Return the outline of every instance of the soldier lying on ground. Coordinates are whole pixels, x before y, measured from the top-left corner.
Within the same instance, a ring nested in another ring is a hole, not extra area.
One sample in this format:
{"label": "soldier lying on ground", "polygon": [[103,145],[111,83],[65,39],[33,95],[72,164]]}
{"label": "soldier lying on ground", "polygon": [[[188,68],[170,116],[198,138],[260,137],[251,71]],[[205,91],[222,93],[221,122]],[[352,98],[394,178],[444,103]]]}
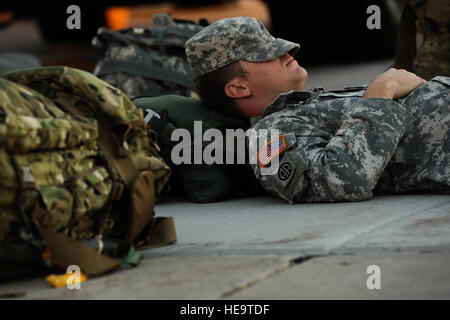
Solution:
{"label": "soldier lying on ground", "polygon": [[[186,43],[186,51],[189,62],[194,72],[200,95],[207,105],[251,120],[252,129],[278,129],[282,138],[271,154],[279,153],[278,171],[271,175],[261,175],[261,170],[273,157],[252,165],[255,174],[266,190],[290,203],[307,202],[361,201],[371,198],[373,194],[400,193],[415,191],[424,192],[450,193],[450,119],[449,96],[450,77],[436,77],[428,82],[412,73],[403,70],[391,69],[380,75],[369,85],[358,89],[329,92],[318,89],[306,92],[302,90],[309,75],[293,58],[301,46],[291,42],[271,36],[262,24],[254,18],[231,18],[218,21],[201,31]],[[259,135],[262,130],[254,130],[253,134]],[[271,137],[267,143],[279,137]]]}

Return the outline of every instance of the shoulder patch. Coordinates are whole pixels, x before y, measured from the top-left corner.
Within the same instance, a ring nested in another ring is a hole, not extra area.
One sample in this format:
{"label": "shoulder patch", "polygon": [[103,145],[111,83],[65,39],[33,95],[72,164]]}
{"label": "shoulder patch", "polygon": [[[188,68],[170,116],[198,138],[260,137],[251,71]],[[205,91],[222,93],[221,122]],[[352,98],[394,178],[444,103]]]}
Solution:
{"label": "shoulder patch", "polygon": [[293,169],[290,163],[288,162],[284,162],[286,163],[281,164],[278,171],[278,179],[279,177],[280,181],[284,181],[288,180],[291,176],[293,172]]}
{"label": "shoulder patch", "polygon": [[295,162],[295,157],[293,158],[291,157],[292,153],[287,152],[283,157],[283,159],[280,164],[278,170],[277,175],[273,178],[275,178],[277,184],[278,184],[283,188],[287,188],[294,176],[298,163]]}

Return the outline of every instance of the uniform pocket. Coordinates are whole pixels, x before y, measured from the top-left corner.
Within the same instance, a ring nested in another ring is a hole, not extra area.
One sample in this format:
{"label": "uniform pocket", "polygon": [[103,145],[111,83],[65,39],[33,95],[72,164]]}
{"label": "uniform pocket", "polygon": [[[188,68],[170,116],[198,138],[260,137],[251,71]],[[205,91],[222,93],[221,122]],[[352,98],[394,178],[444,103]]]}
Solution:
{"label": "uniform pocket", "polygon": [[441,83],[447,86],[448,88],[450,85],[450,77],[442,76],[437,76],[433,78],[429,81],[436,81]]}

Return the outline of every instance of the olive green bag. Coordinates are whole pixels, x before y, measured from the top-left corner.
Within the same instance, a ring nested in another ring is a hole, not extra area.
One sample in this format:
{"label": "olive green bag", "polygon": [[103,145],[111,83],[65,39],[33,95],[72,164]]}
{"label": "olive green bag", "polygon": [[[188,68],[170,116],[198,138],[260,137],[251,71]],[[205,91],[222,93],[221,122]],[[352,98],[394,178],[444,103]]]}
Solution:
{"label": "olive green bag", "polygon": [[[249,122],[213,111],[204,106],[200,99],[175,95],[164,95],[157,97],[141,97],[133,99],[133,103],[147,114],[147,125],[158,133],[158,144],[161,150],[161,155],[170,166],[173,173],[169,184],[174,194],[185,193],[189,196],[190,200],[197,203],[205,203],[221,201],[231,197],[246,196],[264,192],[254,175],[248,163],[248,154],[245,155],[245,163],[239,165],[238,161],[228,164],[224,160],[222,164],[207,164],[203,163],[195,164],[193,160],[188,164],[174,164],[171,158],[172,150],[179,141],[172,141],[171,136],[175,129],[187,129],[192,139],[195,135],[194,121],[201,121],[201,128],[203,133],[209,129],[219,129],[225,137],[226,129],[241,130],[245,132],[249,127]],[[224,139],[223,156],[228,152],[233,153],[233,159],[237,160],[237,143],[234,144],[235,148],[227,151]],[[210,142],[202,141],[202,152]]]}
{"label": "olive green bag", "polygon": [[170,169],[158,154],[156,142],[156,134],[145,125],[142,114],[122,92],[85,71],[64,67],[45,67],[6,73],[0,79],[0,262],[14,264],[38,261],[44,251],[53,264],[65,268],[70,265],[77,265],[84,271],[90,274],[98,275],[113,269],[126,262],[136,264],[140,255],[133,250],[139,247],[153,247],[174,242],[176,237],[172,218],[154,218],[154,203],[170,177]]}

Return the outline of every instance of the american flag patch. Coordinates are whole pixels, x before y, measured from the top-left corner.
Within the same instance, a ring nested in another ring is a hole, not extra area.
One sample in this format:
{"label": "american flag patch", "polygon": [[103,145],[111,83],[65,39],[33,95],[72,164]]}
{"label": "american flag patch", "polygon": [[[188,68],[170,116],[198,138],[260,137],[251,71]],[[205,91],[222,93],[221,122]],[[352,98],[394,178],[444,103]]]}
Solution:
{"label": "american flag patch", "polygon": [[280,135],[280,136],[273,140],[258,152],[256,158],[257,156],[257,161],[260,168],[264,167],[271,162],[272,158],[273,159],[282,152],[286,149],[286,144],[285,139],[283,135]]}

